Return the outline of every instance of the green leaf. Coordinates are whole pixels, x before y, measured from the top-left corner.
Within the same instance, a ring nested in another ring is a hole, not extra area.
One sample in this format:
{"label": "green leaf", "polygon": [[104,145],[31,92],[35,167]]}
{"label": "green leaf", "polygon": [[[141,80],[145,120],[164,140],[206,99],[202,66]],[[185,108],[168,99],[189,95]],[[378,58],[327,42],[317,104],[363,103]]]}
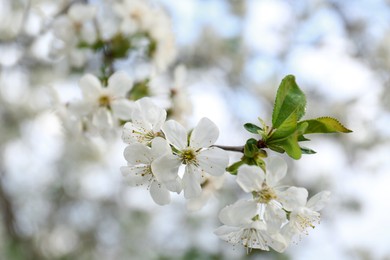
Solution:
{"label": "green leaf", "polygon": [[296,113],[292,113],[271,135],[268,139],[269,139],[269,141],[286,138],[295,132],[297,128],[297,115]]}
{"label": "green leaf", "polygon": [[273,150],[280,153],[286,152],[288,155],[294,159],[300,159],[302,152],[300,147],[298,143],[298,138],[299,130],[297,130],[292,134],[287,137],[287,138],[272,140],[267,143],[268,147]]}
{"label": "green leaf", "polygon": [[292,135],[288,138],[279,143],[278,145],[282,147],[290,157],[297,160],[301,158],[302,152],[299,145],[298,146],[297,134],[293,134],[295,135]]}
{"label": "green leaf", "polygon": [[346,133],[353,132],[344,126],[336,119],[329,117],[320,117],[320,118],[301,121],[297,124],[300,125],[305,123],[309,124],[303,134],[322,133],[334,133],[339,132]]}
{"label": "green leaf", "polygon": [[244,164],[245,164],[245,162],[241,160],[239,161],[238,161],[234,163],[228,167],[227,166],[226,171],[233,175],[236,175],[239,167]]}
{"label": "green leaf", "polygon": [[252,158],[253,158],[258,151],[260,149],[257,146],[257,141],[255,139],[251,138],[252,139],[248,139],[244,147],[244,153],[245,157]]}
{"label": "green leaf", "polygon": [[280,153],[284,153],[285,151],[284,149],[276,144],[269,144],[268,147],[269,148],[274,151]]}
{"label": "green leaf", "polygon": [[302,135],[299,135],[298,138],[298,142],[305,141],[309,141],[311,140],[307,138]]}
{"label": "green leaf", "polygon": [[306,98],[304,94],[297,85],[295,81],[295,77],[291,75],[287,75],[282,81],[278,89],[276,97],[275,102],[274,108],[272,116],[272,127],[277,128],[281,126],[291,115],[291,114],[296,113],[297,119],[298,120],[303,116],[305,112],[306,102]]}
{"label": "green leaf", "polygon": [[302,154],[314,154],[317,153],[313,150],[309,148],[303,147],[301,147]]}
{"label": "green leaf", "polygon": [[255,134],[259,134],[259,130],[261,132],[262,130],[263,129],[258,126],[251,123],[246,123],[245,125],[244,123],[244,128],[249,132]]}
{"label": "green leaf", "polygon": [[259,152],[254,158],[255,164],[261,168],[265,173],[266,170],[266,165],[261,154]]}

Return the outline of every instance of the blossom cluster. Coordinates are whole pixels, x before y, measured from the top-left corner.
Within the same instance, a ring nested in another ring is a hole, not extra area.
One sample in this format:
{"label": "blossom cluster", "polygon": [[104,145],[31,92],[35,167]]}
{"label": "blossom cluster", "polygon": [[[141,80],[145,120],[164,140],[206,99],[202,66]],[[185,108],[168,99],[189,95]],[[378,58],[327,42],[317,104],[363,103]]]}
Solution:
{"label": "blossom cluster", "polygon": [[220,238],[234,244],[240,243],[249,249],[256,249],[269,250],[270,247],[279,252],[283,252],[291,242],[295,236],[303,233],[307,234],[307,228],[314,228],[315,224],[320,222],[320,214],[318,211],[323,208],[330,195],[330,191],[323,191],[315,195],[307,201],[308,192],[305,188],[281,185],[280,181],[286,175],[287,169],[287,165],[284,160],[279,157],[269,157],[265,173],[260,167],[245,165],[239,168],[236,181],[241,188],[246,192],[251,193],[253,198],[249,200],[240,200],[222,209],[219,215],[219,219],[224,225],[218,228],[215,232]]}
{"label": "blossom cluster", "polygon": [[123,152],[128,165],[121,168],[122,173],[126,176],[129,184],[133,186],[144,185],[148,187],[152,198],[158,204],[162,205],[170,203],[170,192],[183,193],[185,198],[189,200],[202,197],[202,184],[207,177],[223,175],[228,164],[229,160],[227,152],[219,148],[211,146],[217,141],[219,133],[217,126],[208,118],[202,118],[194,129],[189,132],[179,123],[174,120],[165,121],[167,114],[165,110],[157,106],[148,98],[144,98],[135,102],[135,106],[132,112],[132,120],[124,125],[122,138],[125,143],[129,144]]}
{"label": "blossom cluster", "polygon": [[[174,42],[169,20],[165,13],[148,2],[141,0],[121,0],[115,1],[103,0],[98,3],[73,3],[52,20],[53,39],[50,51],[55,57],[68,63],[69,68],[84,70],[79,82],[82,98],[58,107],[59,115],[65,129],[77,135],[90,134],[105,138],[115,136],[122,127],[122,141],[127,144],[123,154],[127,164],[119,169],[130,186],[144,186],[149,190],[152,200],[160,206],[171,203],[171,193],[183,194],[189,210],[199,210],[214,192],[221,188],[227,173],[237,174],[236,182],[245,192],[253,194],[251,199],[240,200],[222,209],[218,217],[223,225],[215,230],[215,234],[225,241],[235,244],[239,243],[250,249],[284,251],[297,234],[306,233],[308,227],[313,227],[320,219],[319,211],[329,198],[329,192],[325,191],[317,194],[308,200],[308,192],[305,188],[291,187],[279,184],[287,171],[287,164],[279,157],[263,158],[268,156],[263,147],[281,153],[285,152],[294,159],[299,159],[302,151],[311,152],[298,146],[298,134],[316,133],[318,124],[330,125],[325,132],[340,131],[341,127],[332,120],[327,118],[298,122],[303,115],[306,102],[293,77],[286,77],[284,89],[277,99],[278,106],[274,111],[272,127],[246,124],[246,129],[253,134],[259,135],[262,139],[250,139],[243,149],[234,150],[244,154],[240,161],[229,166],[229,149],[215,144],[219,135],[219,130],[215,123],[206,117],[201,119],[193,129],[186,129],[179,121],[188,110],[188,98],[183,90],[185,71],[184,66],[179,66],[173,71],[174,77],[169,87],[164,86],[159,79],[175,58]],[[137,75],[137,63],[147,63],[149,76]],[[123,60],[132,61],[131,72],[118,67]]]}
{"label": "blossom cluster", "polygon": [[[173,120],[166,121],[167,114],[165,110],[157,106],[148,97],[136,101],[131,115],[132,120],[124,125],[122,136],[123,141],[128,144],[124,152],[124,156],[127,161],[127,166],[121,167],[121,171],[130,186],[146,186],[153,200],[160,205],[165,205],[171,202],[170,192],[183,193],[189,203],[202,198],[203,180],[212,177],[221,176],[225,174],[229,161],[227,152],[217,147],[213,146],[218,137],[219,131],[216,125],[208,118],[202,118],[192,131],[188,131],[179,123]],[[264,171],[261,167],[252,165],[243,165],[238,170],[236,182],[245,192],[252,194],[252,199],[246,200],[240,200],[222,209],[219,215],[219,220],[224,224],[214,232],[222,239],[233,244],[239,243],[251,250],[255,249],[268,250],[272,248],[279,252],[283,252],[293,240],[295,236],[303,233],[307,234],[307,228],[315,226],[320,220],[319,210],[323,208],[330,196],[330,192],[324,191],[317,194],[308,200],[308,192],[305,188],[282,185],[281,181],[287,172],[287,163],[280,157],[269,157]],[[204,200],[197,209],[204,204]],[[203,194],[208,190],[204,189]]]}
{"label": "blossom cluster", "polygon": [[141,50],[152,59],[156,68],[160,70],[165,70],[168,65],[174,60],[176,53],[174,46],[174,39],[169,18],[161,9],[152,7],[148,1],[138,0],[127,0],[114,2],[106,0],[96,4],[90,3],[86,4],[82,3],[76,3],[71,5],[66,13],[59,15],[53,22],[53,32],[54,36],[51,53],[54,58],[66,57],[69,65],[78,68],[83,67],[92,57],[92,53],[102,51],[109,54],[110,58],[124,58],[130,54],[128,49]]}
{"label": "blossom cluster", "polygon": [[[190,110],[189,99],[183,87],[186,73],[184,66],[170,67],[175,57],[174,39],[168,16],[149,0],[101,0],[96,1],[71,1],[64,7],[62,1],[47,1],[58,7],[58,12],[45,20],[44,9],[36,8],[34,1],[26,5],[41,16],[34,36],[49,39],[50,52],[34,56],[18,50],[15,59],[3,58],[0,63],[12,67],[25,56],[38,61],[27,61],[22,67],[44,71],[57,81],[62,77],[73,83],[71,75],[77,75],[80,99],[64,101],[58,91],[51,92],[58,118],[66,132],[64,154],[74,156],[69,161],[82,165],[93,152],[94,145],[82,149],[82,141],[89,144],[93,143],[92,137],[101,137],[100,141],[112,141],[111,137],[117,138],[122,129],[122,139],[125,144],[124,155],[127,165],[121,167],[120,171],[130,186],[143,186],[147,188],[153,201],[160,206],[171,203],[171,193],[183,194],[189,211],[197,210],[204,206],[210,196],[221,188],[227,176],[234,178],[243,191],[251,194],[251,199],[241,199],[220,210],[219,219],[223,225],[215,230],[215,234],[231,244],[241,244],[248,249],[274,250],[282,253],[296,237],[306,233],[320,221],[320,211],[329,199],[331,192],[323,191],[309,198],[306,188],[283,185],[282,181],[287,171],[287,163],[280,157],[268,157],[267,150],[285,154],[297,160],[304,154],[313,154],[313,150],[300,146],[298,142],[310,140],[303,135],[319,133],[351,132],[334,118],[329,117],[301,120],[305,112],[306,98],[291,75],[284,78],[278,90],[272,117],[272,126],[267,126],[261,118],[261,127],[251,123],[245,123],[244,128],[258,137],[249,139],[243,147],[233,147],[216,145],[219,134],[218,126],[206,117],[202,118],[193,129],[187,129],[182,124]],[[16,25],[11,27],[7,16],[5,26],[0,25],[0,31],[9,30],[0,35],[0,39],[16,38],[25,33],[22,27],[30,19],[28,9]],[[26,49],[39,49],[40,41],[29,36],[16,41],[16,45],[25,44]],[[239,161],[229,165],[229,151],[239,152],[243,154]],[[57,69],[47,70],[48,65],[64,69],[65,75],[56,75]],[[14,117],[10,108],[4,115],[10,121]],[[12,87],[19,74],[15,74],[8,82]],[[6,104],[17,99],[11,93]],[[34,105],[28,105],[26,110],[30,111]],[[27,84],[37,80],[32,77]],[[23,112],[23,117],[33,117]],[[14,136],[13,129],[7,135]],[[0,92],[0,100],[4,99]],[[71,160],[77,157],[78,161]]]}

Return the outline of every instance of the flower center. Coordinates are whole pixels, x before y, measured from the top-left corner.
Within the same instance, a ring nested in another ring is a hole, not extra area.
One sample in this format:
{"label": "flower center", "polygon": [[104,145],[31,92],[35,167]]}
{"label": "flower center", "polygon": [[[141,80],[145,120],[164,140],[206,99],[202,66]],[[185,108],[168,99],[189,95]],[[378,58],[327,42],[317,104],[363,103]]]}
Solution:
{"label": "flower center", "polygon": [[183,164],[197,164],[196,159],[196,153],[191,149],[186,149],[182,151],[181,158],[183,162]]}
{"label": "flower center", "polygon": [[263,238],[259,233],[259,231],[254,228],[250,228],[243,230],[242,234],[240,238],[241,242],[242,245],[247,248],[247,253],[250,253],[253,248],[259,248],[265,250],[268,248],[267,245],[267,241],[263,239]]}
{"label": "flower center", "polygon": [[314,222],[320,223],[320,216],[317,212],[317,214],[297,214],[296,219],[296,223],[297,227],[300,231],[306,233],[307,235],[307,231],[306,228],[310,227],[314,229],[315,227]]}
{"label": "flower center", "polygon": [[99,106],[104,107],[105,107],[109,108],[110,106],[110,101],[111,101],[109,96],[105,95],[101,95],[103,96],[100,96],[98,100]]}
{"label": "flower center", "polygon": [[276,199],[277,197],[273,189],[267,185],[268,184],[263,183],[262,188],[256,195],[260,204],[261,203],[267,204],[272,200]]}

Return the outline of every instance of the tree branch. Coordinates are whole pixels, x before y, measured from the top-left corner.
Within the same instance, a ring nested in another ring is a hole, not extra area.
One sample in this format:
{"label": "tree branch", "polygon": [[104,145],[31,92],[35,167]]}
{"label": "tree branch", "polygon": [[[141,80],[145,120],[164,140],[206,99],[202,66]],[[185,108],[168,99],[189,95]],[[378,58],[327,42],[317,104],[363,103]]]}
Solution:
{"label": "tree branch", "polygon": [[217,145],[213,145],[210,147],[215,147],[228,151],[239,152],[243,153],[244,151],[244,146],[227,146]]}

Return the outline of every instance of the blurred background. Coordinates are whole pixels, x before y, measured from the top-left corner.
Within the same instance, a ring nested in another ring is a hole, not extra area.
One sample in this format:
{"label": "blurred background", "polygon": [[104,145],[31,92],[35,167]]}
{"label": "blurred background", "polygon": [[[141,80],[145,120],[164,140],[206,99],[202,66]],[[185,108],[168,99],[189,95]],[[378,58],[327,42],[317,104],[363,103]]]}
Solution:
{"label": "blurred background", "polygon": [[[119,135],[107,144],[98,138],[88,142],[80,138],[64,138],[61,122],[51,108],[46,86],[54,86],[66,96],[76,86],[82,72],[67,70],[61,62],[57,64],[36,61],[49,51],[43,47],[47,33],[37,23],[73,1],[0,0],[0,214],[0,259],[288,259],[390,259],[390,150],[390,0],[181,0],[154,0],[153,4],[161,6],[171,18],[177,49],[177,58],[174,65],[183,64],[188,70],[183,84],[192,105],[187,125],[193,127],[201,117],[210,117],[220,128],[219,145],[242,145],[250,136],[241,125],[248,122],[257,123],[258,116],[270,122],[275,93],[282,78],[288,74],[293,74],[308,100],[306,119],[327,115],[337,118],[354,132],[349,134],[313,135],[308,146],[318,152],[313,155],[305,155],[298,161],[285,157],[289,165],[287,183],[308,188],[310,195],[322,190],[330,190],[333,198],[322,212],[321,224],[302,237],[283,254],[255,251],[249,254],[241,246],[231,246],[214,235],[212,231],[220,225],[217,215],[222,207],[246,196],[235,184],[233,176],[226,176],[224,186],[200,211],[188,212],[183,196],[175,196],[171,204],[163,207],[155,205],[146,189],[127,187],[118,169],[126,163],[122,155],[124,147]],[[232,153],[231,163],[239,157]],[[89,1],[96,4],[102,1]]]}

